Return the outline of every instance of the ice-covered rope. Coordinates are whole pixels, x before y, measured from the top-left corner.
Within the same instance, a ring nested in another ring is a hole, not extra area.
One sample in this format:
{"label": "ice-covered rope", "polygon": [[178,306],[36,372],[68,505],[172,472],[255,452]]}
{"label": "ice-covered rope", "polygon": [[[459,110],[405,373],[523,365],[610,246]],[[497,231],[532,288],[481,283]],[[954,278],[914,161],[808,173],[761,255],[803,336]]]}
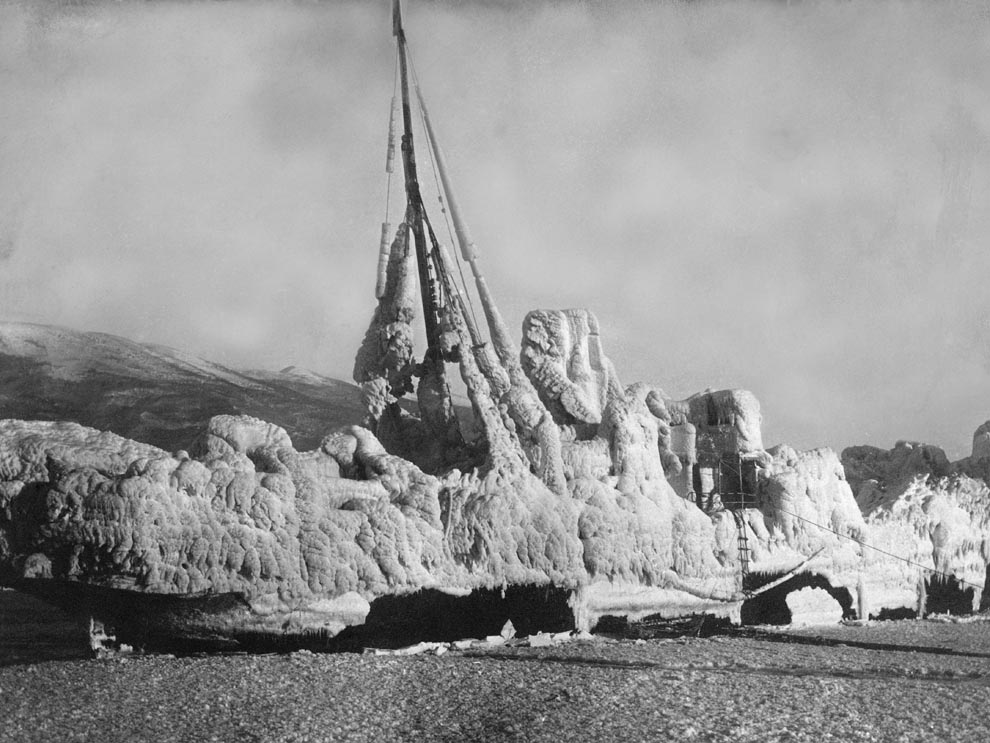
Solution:
{"label": "ice-covered rope", "polygon": [[387,178],[386,204],[385,211],[385,221],[387,224],[390,207],[391,185],[393,172],[394,150],[394,130],[393,126],[397,92],[398,86],[399,64],[399,52],[397,46],[396,51],[393,78],[393,94],[391,100],[389,132],[389,149],[386,166]]}
{"label": "ice-covered rope", "polygon": [[387,283],[387,270],[390,253],[390,238],[391,226],[389,220],[392,185],[392,176],[394,168],[395,152],[395,128],[396,94],[398,82],[399,60],[399,53],[397,48],[395,69],[393,76],[393,94],[391,100],[388,128],[388,141],[386,161],[386,171],[387,177],[385,213],[381,228],[378,258],[375,294],[379,300],[384,297]]}
{"label": "ice-covered rope", "polygon": [[878,547],[869,544],[859,539],[839,532],[780,507],[776,505],[776,509],[828,532],[857,543],[864,547],[877,551],[890,557],[904,562],[936,575],[954,579],[957,583],[984,591],[984,587],[961,579],[951,574],[940,571],[934,568],[930,568],[921,564]]}
{"label": "ice-covered rope", "polygon": [[[421,107],[419,112],[424,135],[429,145],[427,148],[433,173],[441,210],[452,246],[456,245],[449,213],[444,200],[443,191],[433,150],[435,143],[430,136],[426,121],[425,111]],[[459,250],[453,250],[455,263],[458,271],[463,296],[466,302],[467,308],[471,315],[475,327],[480,327],[470,293],[468,289]],[[421,96],[420,86],[413,58],[407,42],[407,55],[414,85],[417,89],[417,94]]]}
{"label": "ice-covered rope", "polygon": [[[434,266],[441,281],[441,285],[445,287],[445,292],[451,301],[456,301],[457,297],[451,289],[449,284],[450,278],[444,270],[443,272],[439,256],[438,242],[433,228],[428,216],[424,209],[423,216],[423,220],[427,228],[432,244],[432,249],[430,253],[433,260]],[[448,379],[445,374],[444,379],[444,383],[447,399],[452,401],[453,397]]]}
{"label": "ice-covered rope", "polygon": [[[438,198],[444,218],[450,240],[452,245],[454,244],[454,238],[453,231],[448,212],[443,197],[443,190],[440,183],[436,164],[433,152],[433,142],[429,135],[429,130],[426,124],[425,112],[420,108],[420,119],[423,129],[424,137],[430,145],[427,148],[437,190]],[[407,56],[414,85],[418,96],[422,95],[413,57],[407,43]]]}

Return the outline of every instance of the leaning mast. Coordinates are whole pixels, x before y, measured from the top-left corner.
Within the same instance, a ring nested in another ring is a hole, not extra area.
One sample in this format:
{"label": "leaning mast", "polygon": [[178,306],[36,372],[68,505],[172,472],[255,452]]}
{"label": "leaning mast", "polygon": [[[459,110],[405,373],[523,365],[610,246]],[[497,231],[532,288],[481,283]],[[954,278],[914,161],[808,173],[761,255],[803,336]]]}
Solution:
{"label": "leaning mast", "polygon": [[[483,339],[460,266],[460,287],[454,278],[450,256],[437,240],[423,201],[415,157],[410,77],[412,66],[401,15],[400,0],[393,0],[393,32],[397,47],[397,88],[401,89],[402,134],[401,145],[406,201],[404,220],[389,248],[388,200],[380,245],[376,294],[379,304],[356,360],[354,378],[361,385],[371,427],[388,450],[390,445],[417,456],[430,470],[466,462],[478,452],[463,439],[446,380],[445,362],[458,362],[476,414],[482,422],[490,446],[497,446],[504,456],[518,457],[556,493],[567,493],[559,434],[553,419],[520,365],[519,353],[492,298],[478,264],[478,257],[452,191],[446,165],[418,87],[415,88],[442,204],[447,204],[462,257],[471,267],[492,342]],[[416,313],[411,264],[415,258],[428,345],[421,364],[414,361],[412,320]],[[413,422],[398,400],[412,388],[411,379],[415,378],[420,419]],[[386,171],[392,174],[396,96],[393,92]]]}
{"label": "leaning mast", "polygon": [[393,0],[393,33],[397,40],[400,78],[403,131],[401,139],[401,148],[407,204],[406,221],[410,226],[415,246],[426,329],[427,346],[426,359],[440,361],[440,290],[430,261],[424,226],[426,216],[418,179],[413,138],[412,117],[408,75],[408,61],[406,37],[402,25],[400,0]]}
{"label": "leaning mast", "polygon": [[421,367],[417,396],[424,422],[435,438],[449,447],[463,444],[446,377],[441,324],[442,290],[431,251],[438,247],[428,241],[425,228],[428,219],[422,197],[417,172],[414,144],[409,80],[407,43],[402,21],[400,0],[393,0],[393,33],[396,38],[399,67],[403,129],[401,149],[407,205],[405,217],[414,243],[426,333],[427,347]]}

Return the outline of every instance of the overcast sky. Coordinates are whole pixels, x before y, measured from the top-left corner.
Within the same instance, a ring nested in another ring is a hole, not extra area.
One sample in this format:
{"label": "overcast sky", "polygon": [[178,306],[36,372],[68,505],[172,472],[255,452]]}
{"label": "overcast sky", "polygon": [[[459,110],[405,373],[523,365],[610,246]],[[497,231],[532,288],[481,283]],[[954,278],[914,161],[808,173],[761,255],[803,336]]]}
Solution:
{"label": "overcast sky", "polygon": [[[605,347],[625,382],[651,381],[677,397],[710,387],[748,387],[763,403],[766,441],[805,448],[916,439],[943,445],[954,458],[968,454],[973,429],[990,416],[990,14],[986,3],[861,2],[721,3],[407,2],[406,22],[417,69],[495,293],[514,328],[529,308],[589,307],[599,316]],[[386,192],[383,166],[394,60],[388,2],[56,3],[0,1],[0,317],[103,331],[178,347],[235,367],[304,366],[345,380],[374,304],[376,251]]]}

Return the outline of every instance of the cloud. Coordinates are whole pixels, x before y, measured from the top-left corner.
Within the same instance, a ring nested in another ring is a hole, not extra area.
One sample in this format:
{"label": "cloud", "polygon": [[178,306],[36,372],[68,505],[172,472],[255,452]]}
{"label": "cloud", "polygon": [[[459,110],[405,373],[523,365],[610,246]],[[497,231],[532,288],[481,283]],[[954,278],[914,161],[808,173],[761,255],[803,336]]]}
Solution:
{"label": "cloud", "polygon": [[[708,386],[748,386],[763,400],[769,441],[832,446],[923,437],[964,455],[972,428],[990,416],[988,257],[990,174],[990,63],[983,6],[860,1],[847,3],[444,3],[406,4],[406,20],[417,70],[492,285],[514,325],[529,308],[581,305],[595,310],[623,380],[649,379],[682,396]],[[393,62],[387,3],[225,3],[24,4],[0,6],[0,93],[6,103],[0,154],[0,255],[5,255],[0,315],[112,332],[174,345],[232,364],[280,366],[293,363],[345,377],[373,305],[375,249],[385,201],[384,151]]]}

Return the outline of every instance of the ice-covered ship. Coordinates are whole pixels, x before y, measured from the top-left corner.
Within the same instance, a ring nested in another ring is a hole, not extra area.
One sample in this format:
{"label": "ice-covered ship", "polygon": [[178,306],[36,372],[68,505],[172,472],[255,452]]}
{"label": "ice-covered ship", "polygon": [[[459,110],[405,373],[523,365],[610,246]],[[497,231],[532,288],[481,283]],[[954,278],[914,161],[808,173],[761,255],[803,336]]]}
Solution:
{"label": "ice-covered ship", "polygon": [[[0,583],[34,594],[113,629],[118,640],[139,646],[261,647],[311,645],[329,648],[495,634],[508,617],[520,633],[591,627],[604,615],[634,618],[714,612],[740,619],[757,601],[782,603],[789,589],[812,584],[835,596],[844,615],[862,614],[868,596],[874,609],[914,604],[917,570],[862,547],[871,533],[833,452],[763,448],[758,402],[745,390],[708,391],[677,401],[650,384],[623,385],[605,352],[596,317],[588,310],[535,310],[526,315],[518,344],[499,313],[453,190],[452,179],[412,67],[398,2],[393,11],[398,93],[392,103],[386,171],[400,159],[404,200],[394,234],[387,214],[382,230],[374,315],[354,365],[367,413],[362,423],[329,432],[316,449],[299,452],[281,427],[247,416],[215,416],[188,450],[175,453],[72,423],[0,421]],[[428,155],[454,250],[446,250],[422,196],[416,144]],[[948,551],[943,567],[963,577],[982,576],[979,559],[956,560]],[[466,390],[470,410],[458,411],[450,394],[455,372]],[[414,338],[423,322],[426,351],[418,357]]]}

